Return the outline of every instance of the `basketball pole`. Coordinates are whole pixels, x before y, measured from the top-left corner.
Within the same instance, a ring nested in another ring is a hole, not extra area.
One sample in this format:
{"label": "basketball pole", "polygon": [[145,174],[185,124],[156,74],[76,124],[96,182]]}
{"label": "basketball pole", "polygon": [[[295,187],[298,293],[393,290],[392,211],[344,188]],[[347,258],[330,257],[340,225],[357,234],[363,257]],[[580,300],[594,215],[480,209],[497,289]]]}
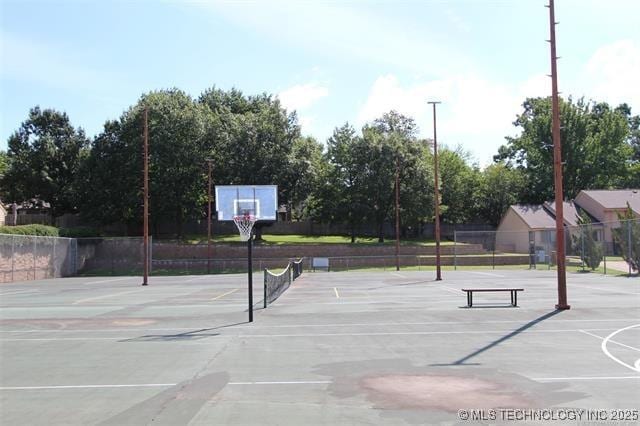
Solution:
{"label": "basketball pole", "polygon": [[552,136],[554,151],[554,175],[555,197],[556,229],[557,290],[558,294],[558,302],[555,307],[557,310],[567,310],[571,308],[567,303],[566,274],[565,245],[563,203],[563,181],[561,151],[559,105],[557,78],[557,62],[556,47],[555,26],[558,24],[555,21],[554,0],[549,0],[548,9],[549,7],[550,31],[550,38],[551,68],[552,92]]}
{"label": "basketball pole", "polygon": [[400,234],[400,220],[399,197],[399,158],[396,158],[395,184],[395,230],[396,236],[395,247],[395,251],[396,271],[400,271],[399,256]]}
{"label": "basketball pole", "polygon": [[429,101],[428,104],[432,104],[433,108],[433,127],[434,159],[434,167],[435,207],[435,231],[434,229],[436,244],[436,281],[442,280],[441,271],[440,240],[440,215],[439,202],[440,196],[439,196],[438,163],[437,133],[436,128],[436,105],[442,103],[439,101]]}
{"label": "basketball pole", "polygon": [[208,166],[208,202],[207,225],[207,273],[211,275],[211,222],[212,218],[211,214],[212,192],[212,159],[206,159]]}
{"label": "basketball pole", "polygon": [[248,293],[249,315],[249,322],[253,322],[253,297],[252,274],[252,243],[253,227],[250,232],[248,242],[247,240],[248,246]]}
{"label": "basketball pole", "polygon": [[142,286],[148,286],[149,261],[149,225],[148,221],[149,211],[149,197],[148,174],[148,108],[145,106],[144,113],[143,148],[143,182],[144,188],[143,227],[143,281]]}

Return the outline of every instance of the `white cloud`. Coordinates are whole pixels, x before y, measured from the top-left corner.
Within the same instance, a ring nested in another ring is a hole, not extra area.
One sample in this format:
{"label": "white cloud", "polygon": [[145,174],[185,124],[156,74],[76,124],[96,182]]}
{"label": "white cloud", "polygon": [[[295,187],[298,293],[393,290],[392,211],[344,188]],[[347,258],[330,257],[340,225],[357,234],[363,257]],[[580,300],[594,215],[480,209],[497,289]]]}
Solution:
{"label": "white cloud", "polygon": [[504,144],[504,137],[513,134],[515,130],[512,124],[520,110],[520,105],[526,96],[544,96],[550,91],[548,79],[545,75],[536,75],[517,85],[510,85],[497,82],[472,74],[461,74],[442,79],[423,82],[412,85],[403,85],[395,75],[389,74],[380,77],[375,81],[364,104],[358,113],[356,124],[361,125],[381,116],[392,109],[415,119],[420,128],[422,137],[432,137],[432,107],[426,103],[430,100],[438,100],[443,102],[437,108],[439,141],[450,146],[461,145],[475,156],[483,165],[488,164],[500,145]]}
{"label": "white cloud", "polygon": [[316,83],[307,83],[309,84],[296,85],[285,90],[279,93],[278,96],[282,105],[289,110],[302,110],[308,108],[320,99],[329,95],[328,87],[321,86]]}
{"label": "white cloud", "polygon": [[640,109],[640,48],[633,40],[621,40],[598,48],[586,64],[581,80],[581,87],[588,89],[584,92],[591,98],[615,104],[626,102]]}

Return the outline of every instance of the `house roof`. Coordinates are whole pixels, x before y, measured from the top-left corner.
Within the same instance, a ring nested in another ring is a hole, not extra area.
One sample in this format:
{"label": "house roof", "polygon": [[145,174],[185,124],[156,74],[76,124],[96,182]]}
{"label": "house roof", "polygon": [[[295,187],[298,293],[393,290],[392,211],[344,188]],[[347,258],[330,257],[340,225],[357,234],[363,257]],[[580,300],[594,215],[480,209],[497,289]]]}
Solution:
{"label": "house roof", "polygon": [[591,198],[606,209],[626,209],[628,202],[633,211],[640,215],[640,189],[626,189],[622,190],[583,190],[582,193]]}
{"label": "house roof", "polygon": [[[572,201],[563,201],[563,214],[564,224],[570,226],[577,226],[579,218],[581,213],[586,211],[578,206]],[[555,216],[556,212],[555,207],[555,202],[548,201],[544,203],[544,207],[550,212],[555,222]],[[592,218],[592,221],[597,221]]]}
{"label": "house roof", "polygon": [[555,220],[547,210],[541,205],[525,205],[519,204],[510,206],[511,209],[532,229],[555,229]]}

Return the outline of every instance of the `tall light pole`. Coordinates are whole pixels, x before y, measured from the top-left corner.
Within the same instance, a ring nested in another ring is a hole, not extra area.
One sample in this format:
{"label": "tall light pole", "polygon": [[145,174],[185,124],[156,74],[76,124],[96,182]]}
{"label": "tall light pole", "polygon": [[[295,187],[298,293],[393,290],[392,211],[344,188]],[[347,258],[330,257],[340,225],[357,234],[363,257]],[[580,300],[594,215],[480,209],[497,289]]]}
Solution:
{"label": "tall light pole", "polygon": [[143,151],[143,184],[144,188],[143,213],[143,281],[142,285],[144,286],[148,285],[149,261],[149,225],[148,221],[149,211],[149,204],[148,165],[148,109],[146,106],[144,110]]}
{"label": "tall light pole", "polygon": [[439,217],[440,213],[439,204],[439,198],[438,159],[437,137],[436,124],[436,105],[442,103],[439,101],[429,101],[428,104],[432,104],[433,108],[433,132],[434,154],[434,175],[435,197],[435,229],[436,251],[436,280],[442,280],[441,273],[440,244],[440,221]]}
{"label": "tall light pole", "polygon": [[211,268],[210,264],[211,260],[211,227],[212,213],[211,209],[212,201],[212,159],[206,159],[208,166],[208,202],[207,225],[207,273],[210,274],[211,272]]}
{"label": "tall light pole", "polygon": [[399,215],[400,217],[399,202],[399,158],[396,158],[395,184],[395,232],[396,236],[395,249],[396,271],[400,271],[399,256],[400,234],[400,222]]}
{"label": "tall light pole", "polygon": [[552,136],[554,148],[554,175],[555,197],[556,233],[557,281],[558,302],[555,309],[564,310],[571,309],[567,303],[566,278],[565,251],[565,243],[563,209],[563,181],[561,151],[559,105],[557,79],[557,63],[556,46],[555,27],[557,23],[555,21],[554,0],[549,0],[549,4],[550,34],[551,68],[552,92]]}

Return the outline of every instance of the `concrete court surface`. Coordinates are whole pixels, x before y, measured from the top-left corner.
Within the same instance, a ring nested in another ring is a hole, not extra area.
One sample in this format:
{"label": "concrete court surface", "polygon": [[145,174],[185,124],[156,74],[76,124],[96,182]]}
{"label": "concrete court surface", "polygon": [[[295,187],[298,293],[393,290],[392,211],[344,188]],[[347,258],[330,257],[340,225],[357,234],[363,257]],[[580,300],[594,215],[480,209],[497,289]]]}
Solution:
{"label": "concrete court surface", "polygon": [[[0,287],[0,425],[200,425],[517,424],[538,423],[503,419],[484,421],[461,420],[458,410],[508,407],[538,409],[631,410],[627,421],[613,424],[639,424],[632,417],[640,405],[640,279],[589,274],[568,274],[570,311],[554,311],[557,296],[554,271],[443,271],[444,281],[434,282],[434,272],[306,272],[267,310],[257,309],[253,324],[247,323],[246,275],[151,277],[149,286],[141,287],[139,277],[72,278],[7,284]],[[474,294],[475,307],[468,310],[462,288],[523,286],[518,308],[509,307],[509,293]],[[261,304],[262,273],[254,277],[256,307]],[[559,421],[539,424],[612,424]]]}

